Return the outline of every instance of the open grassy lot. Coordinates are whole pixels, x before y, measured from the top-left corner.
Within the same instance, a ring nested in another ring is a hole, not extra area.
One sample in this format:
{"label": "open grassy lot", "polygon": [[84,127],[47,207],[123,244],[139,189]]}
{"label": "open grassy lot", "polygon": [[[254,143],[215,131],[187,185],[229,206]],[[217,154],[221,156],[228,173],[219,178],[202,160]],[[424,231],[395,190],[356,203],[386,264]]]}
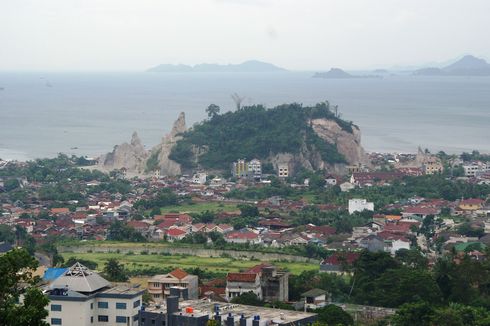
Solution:
{"label": "open grassy lot", "polygon": [[196,203],[180,205],[168,206],[161,208],[162,215],[163,214],[171,212],[188,213],[198,213],[203,212],[207,210],[212,211],[233,211],[238,210],[236,204],[215,202],[198,202]]}
{"label": "open grassy lot", "polygon": [[[139,269],[143,269],[153,267],[166,267],[193,268],[198,267],[202,269],[220,273],[235,272],[251,267],[260,263],[258,260],[238,260],[230,258],[216,257],[211,258],[190,256],[174,255],[169,256],[148,254],[149,255],[133,254],[130,255],[118,253],[63,253],[62,255],[65,260],[74,257],[95,261],[98,265],[98,269],[101,270],[108,259],[113,258],[118,259],[128,270]],[[306,270],[319,270],[318,264],[289,262],[271,262],[281,268],[285,268],[294,274],[298,274]]]}

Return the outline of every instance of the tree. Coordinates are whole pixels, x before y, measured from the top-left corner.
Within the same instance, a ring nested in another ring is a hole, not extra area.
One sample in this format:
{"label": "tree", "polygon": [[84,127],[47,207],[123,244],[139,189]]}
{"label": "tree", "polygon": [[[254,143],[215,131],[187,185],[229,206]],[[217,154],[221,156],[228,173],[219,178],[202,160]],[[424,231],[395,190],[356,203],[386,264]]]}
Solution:
{"label": "tree", "polygon": [[219,114],[220,110],[220,107],[218,105],[214,104],[210,104],[206,109],[206,112],[209,118],[212,118]]}
{"label": "tree", "polygon": [[332,304],[323,307],[315,310],[318,315],[318,321],[325,323],[328,325],[341,325],[343,326],[354,325],[354,321],[351,315],[344,311],[342,308]]}
{"label": "tree", "polygon": [[20,185],[19,181],[16,179],[7,179],[4,183],[4,187],[7,192],[9,192],[18,188]]}
{"label": "tree", "polygon": [[114,258],[110,258],[106,263],[103,271],[109,281],[118,282],[124,282],[128,280],[128,277],[125,269],[123,265],[119,263],[119,261],[118,260]]}
{"label": "tree", "polygon": [[416,303],[408,303],[401,306],[397,311],[395,315],[392,320],[394,326],[411,326],[415,325],[422,326],[431,326],[431,319],[434,312],[433,308],[429,304],[425,302],[418,302]]}
{"label": "tree", "polygon": [[[26,325],[41,326],[50,325],[43,320],[48,316],[48,311],[44,308],[49,302],[48,298],[35,286],[37,279],[32,276],[32,271],[36,269],[38,265],[37,261],[24,249],[13,249],[0,257],[0,325],[12,326],[19,325]],[[18,304],[21,293],[23,296],[23,302]]]}
{"label": "tree", "polygon": [[258,298],[256,294],[252,292],[247,292],[242,294],[239,296],[235,297],[230,301],[233,303],[248,305],[255,306],[263,306],[264,302]]}
{"label": "tree", "polygon": [[259,211],[257,207],[253,205],[245,205],[241,204],[243,205],[238,205],[238,209],[239,208],[241,213],[239,214],[243,217],[255,217],[259,216]]}
{"label": "tree", "polygon": [[109,240],[121,241],[140,242],[144,242],[146,241],[145,237],[133,228],[126,225],[119,221],[115,221],[109,228],[107,238]]}
{"label": "tree", "polygon": [[12,244],[14,242],[15,238],[15,234],[13,230],[10,226],[4,224],[0,224],[0,242],[4,242]]}

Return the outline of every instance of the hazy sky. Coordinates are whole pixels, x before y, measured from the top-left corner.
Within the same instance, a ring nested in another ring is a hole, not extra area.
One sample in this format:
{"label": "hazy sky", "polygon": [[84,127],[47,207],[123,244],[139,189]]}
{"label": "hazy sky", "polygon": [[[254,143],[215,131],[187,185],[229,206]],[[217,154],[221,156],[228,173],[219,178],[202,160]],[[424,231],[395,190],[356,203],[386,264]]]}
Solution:
{"label": "hazy sky", "polygon": [[291,69],[300,70],[326,69],[333,66],[349,69],[369,68],[383,66],[420,64],[436,61],[442,62],[469,53],[489,59],[490,0],[244,0],[18,0],[0,0],[0,70],[142,70],[161,63],[238,63],[251,58],[266,61]]}

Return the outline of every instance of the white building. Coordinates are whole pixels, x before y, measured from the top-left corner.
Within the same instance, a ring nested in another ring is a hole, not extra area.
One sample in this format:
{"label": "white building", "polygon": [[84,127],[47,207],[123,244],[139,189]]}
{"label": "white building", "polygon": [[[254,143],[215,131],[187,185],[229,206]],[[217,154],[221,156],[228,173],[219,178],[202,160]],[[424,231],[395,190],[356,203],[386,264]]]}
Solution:
{"label": "white building", "polygon": [[285,178],[289,177],[289,165],[286,163],[279,163],[278,166],[278,177]]}
{"label": "white building", "polygon": [[252,177],[255,179],[260,179],[262,175],[262,173],[261,162],[257,159],[253,159],[249,162],[248,163],[248,171],[251,177]]}
{"label": "white building", "polygon": [[47,293],[50,301],[48,309],[49,314],[46,320],[50,325],[60,325],[79,326],[124,325],[135,326],[139,325],[138,314],[141,306],[144,290],[125,286],[118,286],[114,287],[106,280],[96,273],[77,262],[63,274],[54,280],[47,290]]}
{"label": "white building", "polygon": [[193,175],[193,177],[192,181],[194,184],[198,184],[202,185],[206,183],[207,178],[207,174],[205,173],[197,173]]}
{"label": "white building", "polygon": [[226,299],[230,300],[245,293],[251,292],[255,294],[259,299],[263,299],[260,277],[259,273],[228,273],[227,277],[226,292]]}
{"label": "white building", "polygon": [[368,203],[366,199],[350,199],[348,204],[348,208],[349,214],[353,214],[355,212],[361,212],[365,210],[374,211],[374,204],[373,202],[369,202]]}
{"label": "white building", "polygon": [[467,164],[463,165],[464,173],[466,177],[474,177],[487,172],[490,172],[490,165],[480,162],[474,162],[476,163]]}

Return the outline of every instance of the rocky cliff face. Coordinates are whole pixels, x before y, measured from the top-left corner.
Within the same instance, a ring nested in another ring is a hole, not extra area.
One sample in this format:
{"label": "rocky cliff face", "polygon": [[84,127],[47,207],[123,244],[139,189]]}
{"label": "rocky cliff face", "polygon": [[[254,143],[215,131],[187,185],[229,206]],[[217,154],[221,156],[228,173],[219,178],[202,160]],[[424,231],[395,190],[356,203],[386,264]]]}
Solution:
{"label": "rocky cliff face", "polygon": [[147,158],[149,153],[145,149],[137,133],[134,131],[130,143],[125,143],[115,146],[112,152],[102,156],[99,161],[105,168],[114,169],[120,169],[125,168],[129,171],[140,173],[144,173]]}
{"label": "rocky cliff face", "polygon": [[114,147],[113,151],[100,157],[99,164],[105,169],[109,170],[126,168],[129,172],[141,174],[149,173],[153,173],[154,170],[149,171],[148,166],[148,161],[155,155],[157,159],[156,167],[162,175],[167,175],[172,176],[181,174],[181,168],[179,164],[169,159],[168,156],[175,143],[181,138],[179,134],[186,131],[185,114],[181,112],[177,120],[176,120],[170,133],[162,138],[161,143],[157,145],[150,151],[146,151],[136,132],[134,132],[130,143],[124,143]]}
{"label": "rocky cliff face", "polygon": [[353,132],[351,133],[344,130],[333,120],[321,119],[314,119],[310,121],[313,129],[319,137],[328,142],[333,144],[337,144],[337,149],[346,159],[349,164],[355,164],[364,162],[365,156],[365,152],[361,145],[361,133],[358,127],[354,125],[352,125]]}
{"label": "rocky cliff face", "polygon": [[[361,144],[361,133],[358,127],[353,125],[353,132],[351,133],[344,130],[333,120],[323,119],[312,119],[310,124],[317,135],[326,142],[337,145],[337,149],[345,158],[348,165],[354,165],[366,162],[365,157],[365,152]],[[274,155],[269,157],[268,161],[272,163],[275,168],[280,164],[288,164],[291,173],[293,174],[302,168],[313,170],[328,170],[337,173],[343,174],[346,169],[346,164],[331,164],[323,160],[318,152],[308,150],[306,146],[303,146],[298,154],[284,153]]]}
{"label": "rocky cliff face", "polygon": [[176,142],[182,138],[179,134],[180,134],[186,131],[185,113],[182,112],[174,123],[173,127],[170,133],[162,138],[161,143],[154,147],[151,151],[153,153],[157,153],[158,162],[158,166],[160,170],[160,174],[163,175],[173,176],[177,175],[182,174],[181,166],[176,162],[169,159],[169,156],[172,148],[176,143]]}

